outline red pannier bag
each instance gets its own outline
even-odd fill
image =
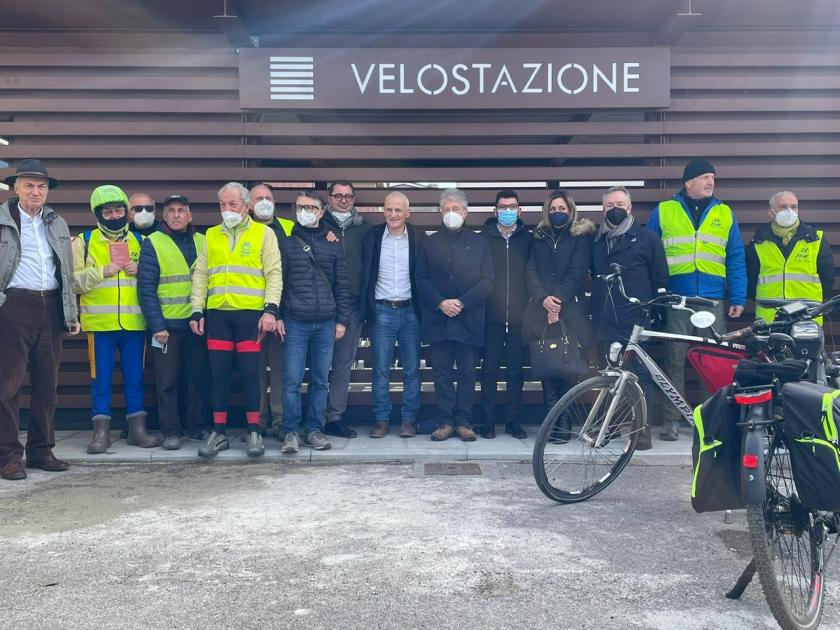
[[[744,352],[728,348],[709,346],[694,346],[689,349],[687,355],[688,361],[700,377],[710,395],[733,383],[735,371],[740,361],[747,357]]]

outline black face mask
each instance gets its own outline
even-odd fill
[[[99,219],[102,226],[113,232],[118,232],[124,228],[127,224],[128,219],[125,215],[119,218],[109,219]]]
[[[618,207],[614,207],[607,211],[606,216],[609,223],[614,226],[618,226],[628,215],[627,209]]]

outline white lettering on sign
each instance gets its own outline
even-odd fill
[[[633,84],[640,79],[640,62],[613,63],[602,66],[595,64],[587,66],[574,62],[565,63],[555,73],[553,63],[528,62],[511,68],[506,63],[499,66],[490,63],[454,64],[450,69],[438,63],[427,63],[414,72],[403,63],[371,63],[365,68],[359,68],[356,63],[351,63],[350,67],[360,94],[365,95],[375,75],[376,79],[374,90],[381,95],[398,94],[413,94],[418,91],[429,96],[435,96],[447,91],[460,97],[474,90],[481,94],[495,94],[501,91],[506,91],[512,94],[551,94],[556,89],[564,94],[574,96],[582,93],[590,87],[593,93],[608,91],[614,93],[639,93],[639,87]]]

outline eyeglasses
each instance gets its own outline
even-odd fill
[[[501,204],[496,206],[496,209],[501,212],[501,211],[510,210],[516,211],[518,210],[520,206],[519,205],[514,203],[515,204],[511,204],[505,205]]]
[[[321,208],[316,205],[297,205],[296,203],[295,207],[296,211],[305,211],[314,214],[320,212]]]
[[[339,201],[343,201],[347,202],[350,201],[354,199],[354,194],[332,194],[331,197]]]
[[[131,210],[135,212],[146,211],[154,213],[156,208],[154,205],[136,205],[131,207]]]

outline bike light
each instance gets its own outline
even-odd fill
[[[735,399],[736,403],[742,405],[750,405],[768,402],[772,399],[772,390],[763,390],[756,393],[746,394],[736,394]]]
[[[758,466],[758,456],[754,454],[744,454],[742,458],[742,463],[744,468],[752,469],[756,469]]]
[[[619,359],[623,345],[619,342],[614,342],[610,344],[608,355],[609,361],[612,363],[617,363]]]

